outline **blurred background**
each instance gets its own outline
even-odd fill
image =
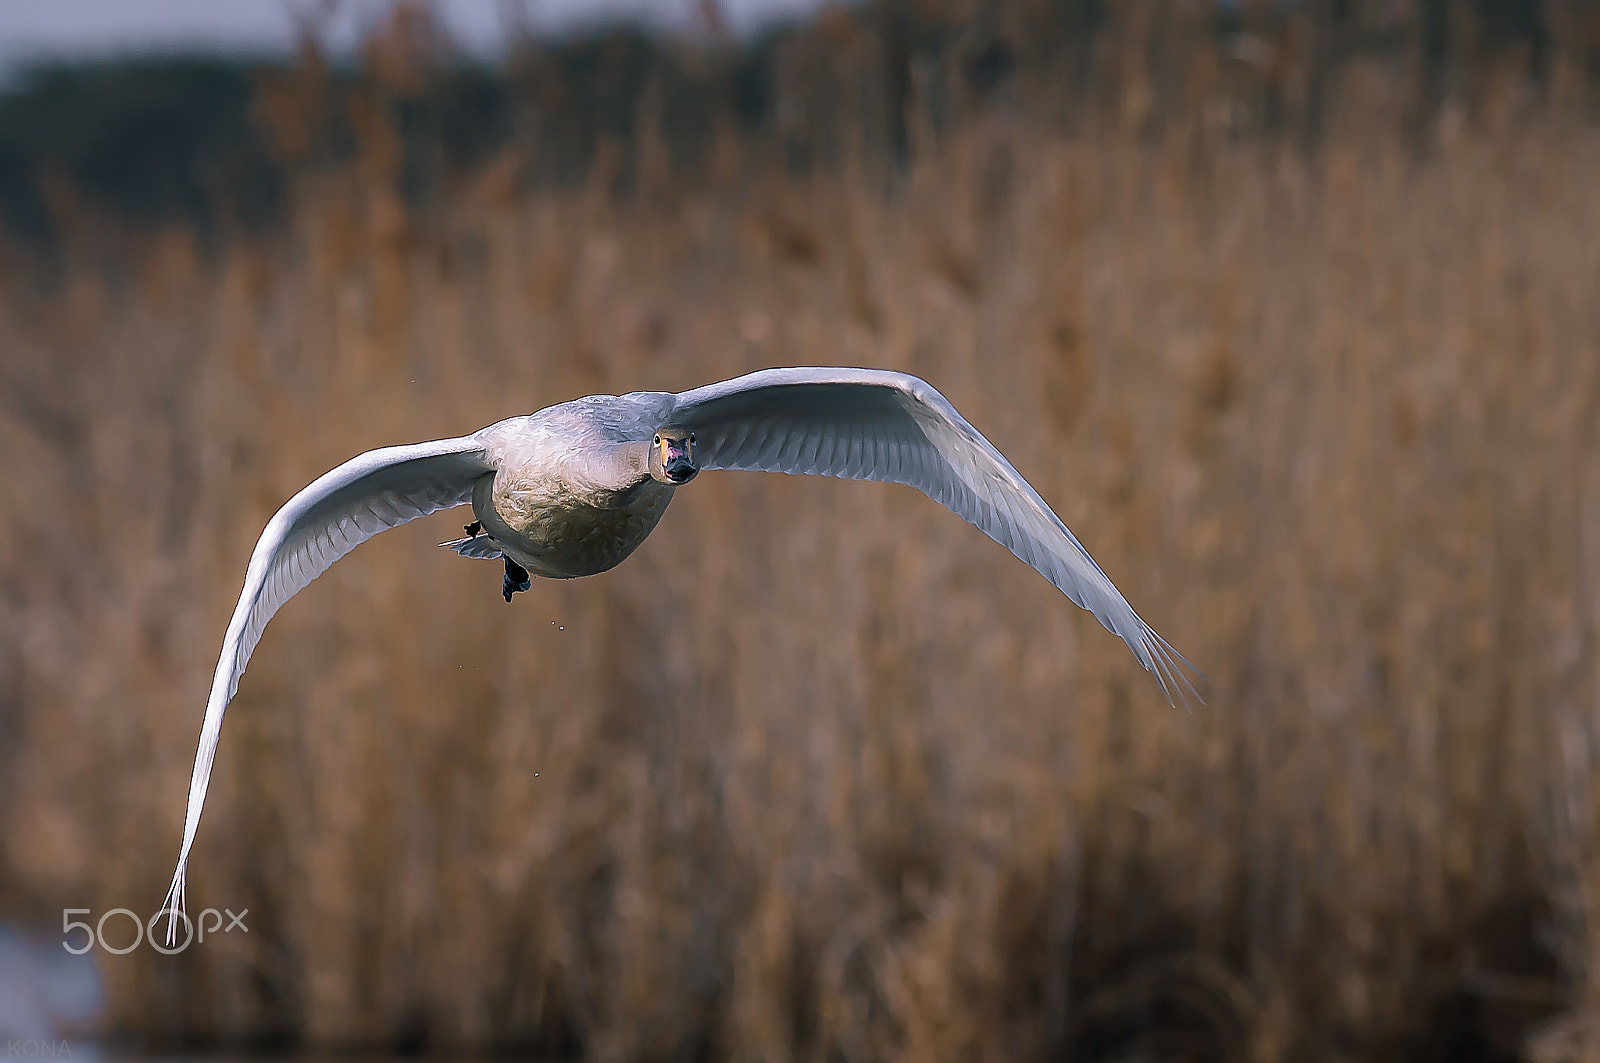
[[[0,8],[0,1034],[45,1053],[497,1054],[538,1060],[1579,1060],[1600,1049],[1600,4],[1592,0],[878,0],[851,5],[702,0],[643,6],[542,2],[63,3]],[[1205,706],[1172,709],[1122,645],[1004,550],[908,488],[735,473],[697,480],[640,552],[613,572],[500,601],[500,569],[437,550],[464,518],[443,513],[373,540],[294,599],[271,625],[233,702],[190,875],[190,906],[249,914],[171,957],[135,937],[170,878],[206,688],[252,545],[271,512],[310,479],[365,448],[455,434],[589,392],[686,388],[776,364],[859,364],[929,379],[1035,483],[1147,619],[1211,677]]]

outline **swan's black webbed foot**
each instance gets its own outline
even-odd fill
[[[482,532],[482,526],[480,521],[475,521],[463,527],[469,538],[473,538]]]
[[[505,602],[510,603],[515,593],[529,590],[531,586],[531,580],[527,571],[509,557],[504,557],[505,571],[503,586],[503,594]]]

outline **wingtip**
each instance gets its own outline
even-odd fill
[[[1141,663],[1155,675],[1169,704],[1176,708],[1180,701],[1185,708],[1192,708],[1191,699],[1202,705],[1207,704],[1195,682],[1208,683],[1210,678],[1146,624],[1139,640],[1146,654],[1141,655]]]
[[[175,872],[160,911],[167,914],[168,918],[166,937],[166,944],[170,949],[176,945],[176,928],[179,918],[183,919],[187,927],[188,921],[186,913],[186,869],[181,862]]]

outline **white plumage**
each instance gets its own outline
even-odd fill
[[[677,488],[700,470],[752,470],[902,483],[915,487],[969,521],[1030,565],[1126,643],[1143,666],[1155,674],[1169,700],[1194,693],[1187,661],[1141,619],[1066,526],[1010,463],[931,386],[916,377],[876,369],[774,368],[684,392],[591,396],[500,422],[470,436],[368,451],[322,476],[292,498],[269,522],[252,555],[240,600],[228,627],[207,705],[190,786],[182,849],[166,903],[171,937],[184,902],[186,866],[197,830],[225,709],[267,622],[282,604],[351,549],[375,534],[440,509],[472,503],[480,530],[447,545],[469,557],[506,559],[507,597],[526,586],[526,571],[563,579],[592,574],[619,564],[650,534]]]

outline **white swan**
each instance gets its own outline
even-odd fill
[[[654,528],[677,489],[703,469],[756,470],[902,483],[918,488],[1010,549],[1125,642],[1171,700],[1195,690],[1184,670],[1193,667],[1139,617],[1079,542],[1013,466],[932,387],[913,375],[853,368],[782,368],[761,371],[679,394],[651,392],[585,397],[497,423],[470,436],[375,450],[349,460],[300,491],[268,523],[252,555],[241,596],[227,630],[211,689],[192,775],[181,852],[163,911],[169,911],[169,941],[184,904],[186,865],[196,834],[226,707],[268,620],[284,603],[339,558],[373,535],[440,509],[471,503],[476,517],[466,538],[443,544],[468,557],[505,559],[505,601],[530,585],[529,574],[571,579],[604,571],[623,561]]]

